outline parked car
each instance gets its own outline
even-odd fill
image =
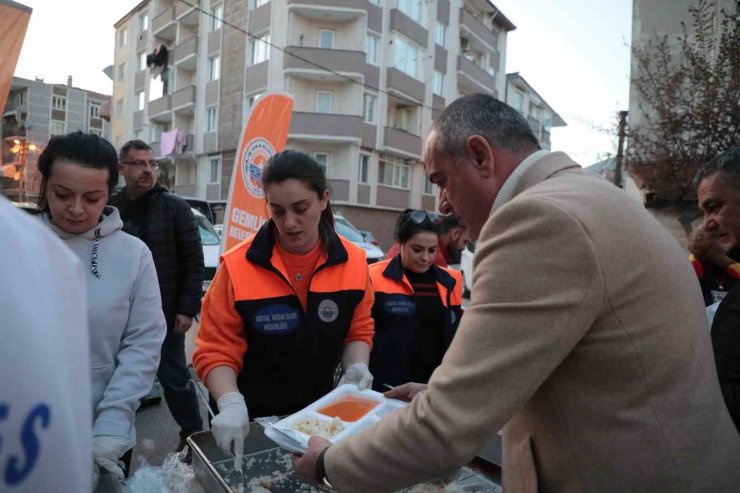
[[[366,242],[370,243],[374,245],[379,246],[379,243],[371,231],[365,230],[359,230]]]
[[[476,240],[471,240],[461,252],[460,270],[462,270],[464,286],[464,297],[469,297],[472,289],[473,259],[476,244]]]
[[[368,263],[374,263],[383,259],[385,253],[376,245],[367,241],[360,231],[350,222],[340,214],[336,213],[334,215],[336,232],[365,250]]]
[[[195,208],[191,208],[199,230],[203,250],[204,264],[204,274],[202,291],[204,295],[213,280],[219,262],[221,238],[205,215]]]
[[[226,201],[218,200],[208,200],[192,197],[183,197],[190,205],[191,207],[197,210],[207,218],[211,225],[222,224],[224,219],[224,214],[226,206]]]

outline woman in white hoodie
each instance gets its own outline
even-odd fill
[[[128,469],[135,440],[134,418],[140,401],[151,389],[159,362],[161,345],[166,333],[156,272],[150,251],[142,241],[122,231],[122,223],[117,209],[106,205],[110,193],[118,179],[118,163],[116,151],[109,142],[95,135],[77,132],[52,138],[38,159],[38,167],[43,177],[39,202],[42,220],[50,226],[81,260],[86,271],[90,349],[93,423],[93,452],[95,463],[121,478]]]

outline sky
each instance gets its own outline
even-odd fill
[[[529,83],[567,123],[566,127],[552,129],[552,149],[565,151],[580,164],[586,166],[617,152],[615,134],[617,111],[628,108],[632,0],[493,0],[494,5],[518,27],[507,36],[506,73],[519,72]],[[138,4],[139,0],[18,0],[34,9],[16,70],[16,75],[25,78],[43,77],[47,83],[65,83],[70,74],[75,86],[107,94],[112,93],[112,82],[102,71],[104,67],[113,63],[114,45],[114,23]]]

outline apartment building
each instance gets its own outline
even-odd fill
[[[535,135],[538,139],[543,149],[551,150],[551,128],[566,126],[566,123],[523,77],[518,72],[507,74],[506,79],[506,103],[519,111],[522,115],[526,117]]]
[[[239,135],[251,106],[265,92],[286,92],[296,98],[287,146],[313,154],[327,169],[334,205],[359,227],[369,229],[381,221],[391,225],[400,210],[411,207],[433,210],[436,206],[435,190],[428,182],[421,162],[422,140],[436,114],[458,96],[483,91],[504,99],[506,90],[505,66],[507,33],[516,27],[488,0],[198,0],[146,0],[117,22],[112,128],[114,142],[118,145],[131,138],[140,138],[158,146],[163,132],[181,131],[185,145],[166,157],[165,178],[178,193],[210,199],[226,198]],[[161,43],[171,52],[167,85],[152,77],[145,56]],[[381,238],[381,243],[390,244],[391,238]]]
[[[110,96],[74,87],[72,81],[72,77],[68,77],[67,84],[50,84],[41,79],[31,80],[14,77],[3,113],[0,128],[0,136],[2,140],[2,153],[0,164],[0,193],[14,200],[35,200],[40,182],[40,175],[36,166],[38,156],[52,136],[59,135],[79,130],[98,134],[110,140],[110,125],[103,117],[101,110],[110,99]]]

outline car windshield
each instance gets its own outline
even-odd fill
[[[195,215],[195,219],[198,226],[202,244],[205,245],[220,245],[220,238],[218,234],[215,230],[212,225],[204,216],[200,215]]]
[[[354,242],[363,242],[365,241],[362,235],[356,230],[342,221],[335,221],[335,229],[337,233],[343,236],[348,240]]]

